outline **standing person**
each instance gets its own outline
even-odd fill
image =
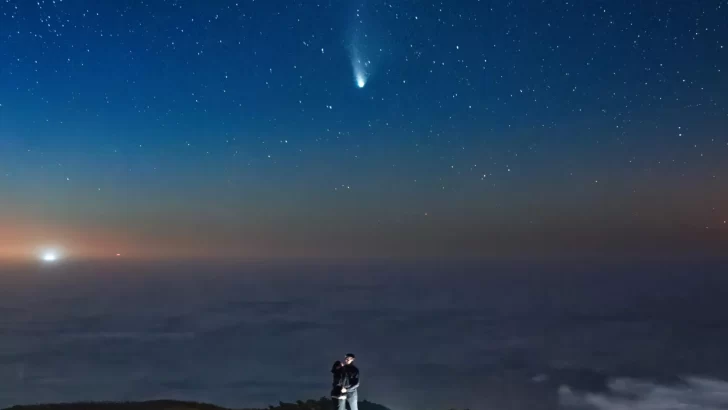
[[[343,381],[341,392],[345,395],[345,400],[338,400],[338,410],[346,410],[346,402],[348,402],[350,410],[358,410],[358,398],[359,376],[359,370],[353,363],[357,357],[352,353],[347,353],[344,360],[344,366],[342,367]]]
[[[331,396],[334,402],[334,408],[338,408],[339,404],[338,403],[339,401],[343,402],[346,398],[346,394],[341,392],[344,385],[344,364],[340,361],[336,361],[333,365],[331,371],[333,378],[332,385]]]

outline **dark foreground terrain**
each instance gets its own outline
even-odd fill
[[[169,400],[159,400],[157,401],[131,402],[88,402],[53,404],[21,405],[14,406],[7,409],[20,410],[232,410],[209,404]],[[246,410],[334,410],[331,400],[327,398],[323,398],[319,400],[298,401],[295,403],[281,403],[277,406],[271,406],[266,409],[243,409]],[[359,403],[360,410],[389,410],[387,407],[367,401],[363,401]]]

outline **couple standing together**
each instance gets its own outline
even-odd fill
[[[340,410],[346,410],[346,402],[348,402],[350,410],[358,410],[358,395],[357,391],[359,386],[359,370],[353,363],[355,360],[355,356],[352,352],[345,355],[344,362],[336,361],[331,370],[333,377],[333,383],[331,395],[334,402],[334,407]]]

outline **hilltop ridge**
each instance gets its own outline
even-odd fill
[[[260,409],[252,408],[242,408],[232,409],[205,403],[170,400],[159,400],[135,402],[86,402],[24,405],[16,405],[3,410],[335,410],[331,400],[327,398],[316,400],[298,401],[291,403],[280,402],[279,405]],[[364,400],[359,402],[359,410],[390,410],[385,406]]]

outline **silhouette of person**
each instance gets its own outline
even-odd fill
[[[342,401],[346,399],[346,394],[341,392],[344,385],[344,364],[340,361],[336,361],[333,365],[331,371],[333,377],[332,384],[331,396],[334,401],[334,408],[338,408],[338,401],[341,400]]]
[[[353,363],[357,357],[352,353],[347,353],[344,360],[344,363],[341,369],[341,385],[342,383],[341,393],[345,395],[345,399],[338,399],[338,410],[346,410],[346,403],[348,402],[350,410],[358,410],[358,396],[359,378],[360,376],[358,368]]]

